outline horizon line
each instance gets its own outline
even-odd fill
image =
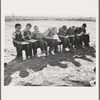
[[[97,18],[93,16],[40,16],[28,15],[30,16],[24,15],[5,15],[5,17],[9,16],[16,17],[46,17],[53,18],[51,17],[55,18],[53,17],[63,18],[68,17],[66,18],[70,17],[74,17],[79,18],[79,17],[86,18]]]

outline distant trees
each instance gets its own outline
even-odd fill
[[[5,16],[5,21],[19,21],[32,20],[42,20],[40,21],[45,20],[51,20],[64,21],[96,21],[96,18],[90,17],[63,17],[65,18],[61,17],[63,18],[59,17],[30,17],[20,16],[16,16],[12,15],[14,16]]]

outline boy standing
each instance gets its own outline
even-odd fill
[[[28,48],[28,45],[24,45],[23,47],[21,42],[25,41],[22,39],[21,28],[21,24],[17,23],[16,25],[15,23],[15,33],[14,31],[12,35],[13,43],[16,48],[17,55],[16,58],[22,58],[22,50],[23,50],[25,46],[26,50],[25,48],[27,58],[28,56],[28,51],[27,53]]]

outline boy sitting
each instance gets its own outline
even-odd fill
[[[25,40],[22,39],[21,28],[21,24],[17,23],[16,25],[15,23],[15,30],[12,35],[13,43],[16,48],[17,55],[16,58],[22,58],[22,50],[24,49],[26,52],[26,57],[28,57],[28,52],[27,52],[29,48],[30,47],[26,44],[27,45],[22,45],[22,42]]]
[[[48,43],[42,39],[43,34],[41,33],[40,32],[38,26],[34,26],[34,31],[32,33],[32,39],[38,40],[37,43],[37,48],[40,48],[41,50],[42,55],[44,52],[47,56],[47,49]]]
[[[71,47],[71,49],[74,49],[75,43],[75,31],[76,27],[74,26],[68,28],[66,33],[69,38]]]
[[[91,35],[87,34],[86,29],[87,26],[85,22],[82,26],[83,38],[83,42],[86,47],[87,47],[91,46],[89,44],[90,40],[90,36]]]
[[[83,46],[83,42],[82,44],[83,40],[83,35],[82,28],[81,27],[77,27],[75,30],[75,45],[76,49],[84,47]]]
[[[32,48],[33,50],[34,56],[36,56],[37,52],[37,43],[35,41],[34,43],[27,41],[30,40],[31,40],[31,31],[30,30],[32,26],[29,22],[26,26],[25,31],[24,29],[22,35],[23,33],[23,39],[28,42],[29,42],[29,52],[28,50],[29,54],[28,56],[32,57]]]
[[[70,41],[68,37],[67,36],[66,31],[67,33],[67,28],[64,24],[59,30],[58,34],[62,44],[63,44],[63,48],[62,51],[65,52],[66,52],[65,48],[69,47],[67,48],[71,49],[70,45]]]
[[[56,36],[58,36],[57,33],[57,28],[55,27],[51,28],[49,28],[49,29],[45,31],[42,38],[43,38],[43,40],[47,41],[49,48],[49,54],[52,54],[53,49],[54,51],[54,53],[58,53],[58,44],[59,38]]]

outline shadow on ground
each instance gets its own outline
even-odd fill
[[[14,59],[6,65],[3,67],[5,67],[4,74],[4,84],[5,86],[9,85],[12,79],[11,74],[16,73],[14,72],[19,71],[20,73],[20,77],[22,77],[23,78],[28,76],[29,74],[29,72],[25,69],[30,69],[36,72],[39,71],[44,70],[42,69],[48,66],[46,65],[49,65],[53,67],[53,66],[57,66],[64,69],[68,67],[70,67],[66,64],[61,64],[60,62],[64,61],[69,62],[70,62],[76,66],[76,67],[80,67],[82,65],[77,61],[75,61],[75,59],[77,56],[78,59],[82,59],[88,61],[88,62],[92,62],[92,60],[86,57],[88,55],[94,57],[95,57],[95,49],[92,47],[88,47],[90,48],[86,48],[78,50],[72,53],[71,52],[63,53],[59,53],[55,55],[51,55],[47,57],[44,57],[34,58],[23,61],[15,59]],[[77,55],[76,57],[73,56]]]

